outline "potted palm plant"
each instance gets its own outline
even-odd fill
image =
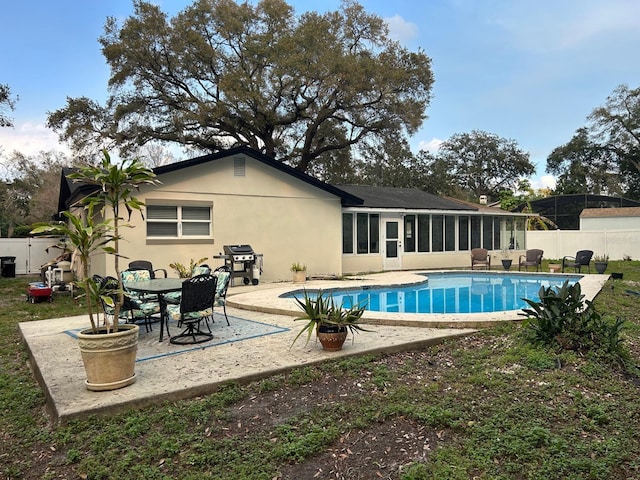
[[[143,204],[132,193],[141,186],[158,183],[153,172],[136,160],[124,160],[117,164],[112,164],[108,153],[103,150],[103,159],[99,165],[82,167],[67,177],[77,182],[94,187],[96,191],[83,199],[80,204],[71,211],[62,212],[67,222],[50,225],[38,225],[31,233],[46,233],[63,235],[72,246],[81,265],[83,277],[75,282],[84,291],[91,327],[79,332],[78,339],[87,378],[85,384],[88,389],[96,391],[117,389],[134,383],[136,378],[134,369],[139,327],[131,324],[119,325],[118,318],[125,299],[119,264],[120,254],[119,249],[120,229],[128,225],[122,215],[123,208],[128,214],[128,219],[134,210],[140,211]],[[90,276],[90,257],[100,250],[112,255],[114,259],[114,267],[119,285],[114,302],[109,292],[101,292],[101,284]],[[114,307],[113,324],[100,325],[95,315],[99,312],[100,299]]]
[[[311,295],[305,290],[303,300],[296,298],[296,303],[305,314],[295,319],[308,321],[294,339],[292,345],[306,332],[308,343],[314,331],[324,350],[331,351],[341,350],[348,333],[354,334],[360,331],[369,331],[362,327],[359,322],[365,310],[363,306],[355,305],[345,309],[343,305],[337,305],[331,295],[326,296],[320,289],[315,295]]]
[[[173,269],[177,273],[179,278],[192,278],[193,274],[197,267],[201,266],[203,262],[207,260],[207,257],[204,257],[197,260],[190,259],[190,264],[186,265],[179,262],[174,262],[169,264],[169,267]]]

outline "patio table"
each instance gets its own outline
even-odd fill
[[[160,307],[160,313],[161,317],[160,322],[161,327],[159,341],[162,342],[163,338],[164,327],[166,326],[167,335],[170,338],[166,308],[167,304],[164,297],[165,293],[173,292],[181,290],[184,279],[180,278],[157,278],[148,280],[136,282],[127,282],[124,288],[136,292],[157,294]]]

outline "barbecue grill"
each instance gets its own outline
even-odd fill
[[[216,257],[224,259],[225,265],[229,267],[231,271],[231,279],[240,277],[243,278],[243,283],[247,286],[250,282],[254,285],[257,285],[262,271],[262,254],[255,253],[251,245],[223,245],[224,253]]]

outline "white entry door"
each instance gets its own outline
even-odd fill
[[[383,265],[385,270],[396,270],[401,268],[402,242],[402,223],[400,219],[385,219],[383,222],[383,236],[384,234],[383,244],[384,252],[383,250],[384,260]]]

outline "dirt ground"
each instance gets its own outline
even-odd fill
[[[353,430],[343,436],[324,452],[303,462],[286,465],[274,480],[327,479],[342,480],[377,479],[396,479],[400,477],[401,469],[411,463],[426,459],[432,450],[436,449],[439,443],[447,441],[448,433],[427,428],[401,416],[391,421],[375,423],[365,430]],[[226,427],[229,435],[249,435],[257,430],[271,429],[293,415],[305,412],[316,405],[324,405],[351,397],[367,394],[361,382],[356,379],[338,381],[329,373],[322,378],[298,388],[287,388],[256,396],[234,406],[234,418]],[[390,370],[399,370],[407,363],[427,363],[435,368],[428,375],[434,378],[439,377],[438,368],[447,368],[449,364],[441,351],[436,359],[431,352],[408,352],[386,356],[378,361]],[[405,375],[404,381],[412,382],[422,375],[420,371]]]

